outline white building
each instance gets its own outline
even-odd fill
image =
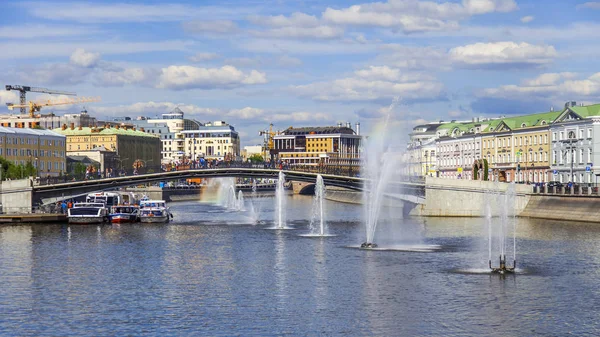
[[[188,130],[180,131],[183,137],[184,147],[184,153],[185,159],[196,160],[203,158],[209,160],[240,160],[240,138],[234,127],[223,121],[216,121],[211,123],[207,123],[193,130]]]

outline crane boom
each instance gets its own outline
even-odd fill
[[[77,98],[73,98],[54,100],[49,100],[39,101],[35,102],[31,101],[25,104],[17,104],[7,103],[8,110],[12,110],[15,108],[19,108],[23,109],[29,107],[29,117],[34,117],[34,113],[39,111],[44,106],[66,105],[73,104],[93,102],[97,102],[101,100],[100,97],[79,97]]]
[[[56,90],[51,90],[51,89],[35,87],[19,85],[5,85],[5,89],[8,91],[12,90],[16,90],[20,92],[20,100],[21,110],[21,114],[25,114],[25,108],[27,107],[26,96],[26,92],[33,92],[53,94],[66,95],[71,95],[76,96],[76,93],[72,92]]]

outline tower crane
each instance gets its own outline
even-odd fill
[[[33,92],[64,95],[69,95],[76,96],[76,93],[72,92],[56,90],[51,90],[51,89],[35,87],[19,85],[5,85],[5,89],[8,91],[15,90],[20,92],[20,110],[21,114],[25,114],[25,110],[27,106],[26,97],[26,92]]]
[[[29,107],[29,117],[35,117],[35,112],[39,112],[41,108],[45,106],[66,105],[84,103],[93,102],[97,102],[101,100],[100,97],[79,97],[77,98],[73,98],[53,100],[38,101],[36,102],[30,101],[25,104],[17,104],[7,103],[8,110],[12,110],[15,108],[19,108],[23,109]]]
[[[274,149],[274,141],[273,137],[279,134],[279,132],[273,131],[273,124],[271,123],[268,130],[263,130],[259,131],[259,135],[263,136],[264,137],[263,146],[263,157],[266,161],[268,155],[266,154],[270,152],[270,150]]]

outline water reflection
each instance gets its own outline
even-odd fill
[[[217,206],[198,203],[172,204],[176,222],[167,225],[77,226],[60,225],[0,226],[0,300],[5,311],[11,313],[0,318],[0,330],[21,336],[54,335],[357,335],[446,335],[475,334],[489,336],[514,335],[597,335],[597,307],[599,303],[600,225],[519,219],[518,230],[520,263],[526,272],[516,276],[460,273],[456,270],[475,269],[486,261],[484,219],[435,218],[403,220],[403,229],[413,228],[427,244],[440,244],[444,249],[432,253],[357,250],[344,247],[359,244],[365,235],[359,207],[334,203],[328,204],[330,231],[338,236],[319,239],[299,238],[296,232],[307,231],[312,199],[294,196],[288,199],[288,220],[298,231],[263,230],[269,225],[254,225],[232,213],[220,213]],[[268,210],[273,198],[260,198],[261,207]],[[273,224],[272,212],[264,211],[262,221]]]

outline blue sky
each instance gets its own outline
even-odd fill
[[[241,132],[243,145],[259,144],[258,131],[273,123],[278,130],[292,126],[331,125],[341,122],[360,122],[366,132],[380,119],[395,95],[402,97],[402,104],[393,111],[396,124],[407,127],[426,121],[533,113],[560,107],[570,99],[585,103],[600,102],[599,47],[596,42],[600,24],[600,2],[570,1],[471,0],[445,1],[394,0],[383,2],[341,1],[267,1],[262,1],[98,2],[3,2],[0,14],[0,82],[75,91],[81,96],[101,96],[103,101],[86,106],[89,112],[105,118],[120,116],[154,116],[178,106],[190,117],[201,121],[226,120]],[[0,91],[0,105],[17,100],[16,92]],[[81,107],[55,107],[55,112],[78,111]]]

